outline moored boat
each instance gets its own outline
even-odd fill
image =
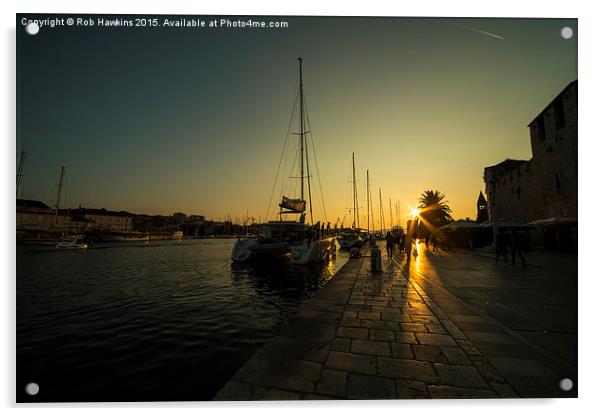
[[[358,248],[362,247],[366,240],[360,228],[360,219],[358,207],[357,185],[355,167],[355,153],[352,153],[352,183],[353,215],[352,229],[345,229],[337,238],[340,248],[344,250],[348,250],[352,248]]]
[[[313,223],[312,203],[308,148],[306,141],[306,117],[303,91],[302,74],[302,59],[299,57],[299,93],[298,97],[299,119],[299,137],[299,148],[300,198],[290,198],[283,195],[279,207],[279,219],[266,222],[262,227],[261,235],[251,238],[240,238],[234,245],[231,255],[232,262],[245,262],[286,257],[290,259],[293,264],[308,264],[318,262],[336,254],[336,248],[335,237],[324,231],[319,222],[314,225],[305,223],[307,204],[305,198],[305,189],[307,185],[309,204],[309,215]],[[295,220],[284,219],[285,217],[298,215]]]
[[[69,235],[62,238],[56,245],[56,249],[69,249],[73,250],[82,249],[87,249],[88,245],[83,235]]]
[[[354,231],[349,231],[351,232],[346,232],[339,236],[337,239],[341,249],[349,249],[353,247],[359,248],[363,245],[365,241],[359,233]]]
[[[151,235],[149,233],[145,233],[133,231],[128,232],[118,231],[104,231],[99,234],[99,239],[104,242],[114,242],[137,241],[148,241],[151,239]]]

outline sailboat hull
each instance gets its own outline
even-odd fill
[[[303,243],[296,245],[291,245],[292,255],[292,264],[309,264],[324,261],[336,253],[335,237],[328,237],[311,241],[308,243]]]
[[[263,243],[256,239],[242,239],[237,241],[232,250],[231,257],[232,261],[238,263],[253,262],[278,258],[289,257],[292,263],[301,265],[314,263],[323,261],[336,254],[335,237],[328,237],[317,240],[313,240],[309,242],[301,242],[297,244],[290,244],[285,242]]]

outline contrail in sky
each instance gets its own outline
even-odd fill
[[[465,26],[461,26],[465,29],[479,33],[489,36],[499,39],[505,40],[505,38],[499,35],[474,28]]]

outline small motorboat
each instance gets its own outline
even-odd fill
[[[57,243],[56,248],[59,249],[87,249],[88,245],[83,235],[70,235],[64,237]]]

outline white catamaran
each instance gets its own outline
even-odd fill
[[[306,136],[308,132],[306,128],[306,110],[304,100],[302,76],[302,58],[298,58],[299,64],[299,132],[299,136],[300,198],[289,198],[283,195],[279,207],[279,219],[266,222],[263,226],[262,234],[254,238],[239,239],[234,245],[231,255],[232,262],[247,262],[267,258],[290,256],[292,263],[297,264],[308,264],[321,261],[336,253],[335,237],[324,231],[324,225],[320,228],[319,224],[313,225],[305,223],[307,206],[305,198],[305,186],[307,180],[310,219],[313,223],[311,187],[309,168],[309,157]],[[282,215],[299,215],[295,220],[284,220]]]

